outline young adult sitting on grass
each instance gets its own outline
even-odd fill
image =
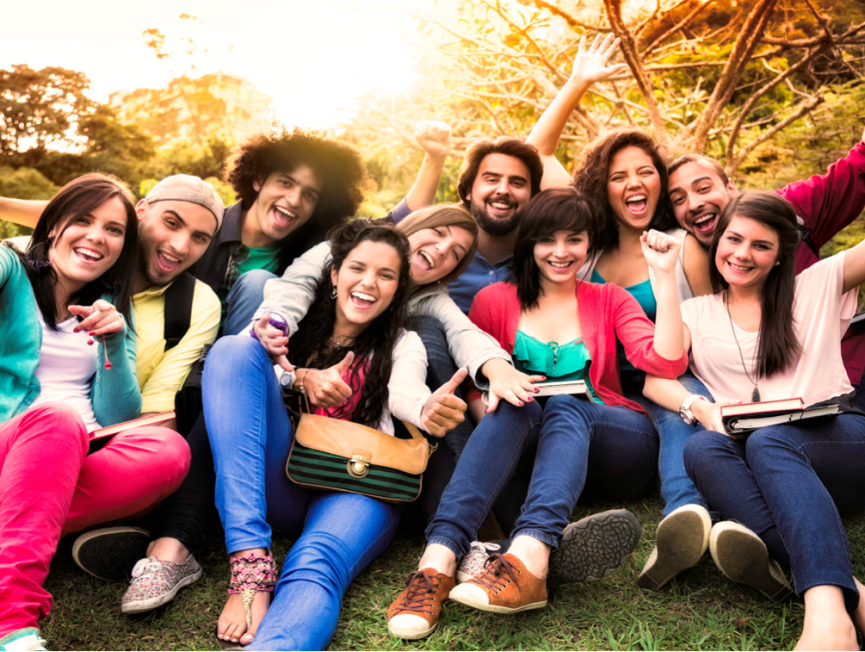
[[[687,472],[723,520],[712,527],[709,547],[714,561],[725,575],[777,599],[789,596],[790,588],[777,562],[791,568],[796,591],[805,601],[804,628],[796,650],[859,650],[856,628],[865,632],[865,588],[852,574],[849,544],[838,512],[854,514],[865,508],[865,415],[855,407],[853,391],[843,364],[840,341],[856,309],[857,287],[865,281],[865,243],[819,262],[796,276],[796,251],[800,240],[793,206],[772,192],[746,192],[732,199],[720,215],[711,247],[713,284],[718,293],[682,303],[686,348],[690,350],[693,373],[707,386],[717,403],[696,399],[690,408],[705,430],[691,437],[683,450]],[[721,419],[721,406],[743,402],[781,400],[801,397],[806,407],[825,402],[839,404],[841,415],[760,428],[745,437],[728,434]],[[674,410],[689,394],[678,382],[649,377],[645,393],[661,405]]]
[[[219,640],[266,650],[324,649],[336,627],[342,595],[355,576],[386,548],[396,531],[399,506],[357,494],[313,490],[289,482],[284,467],[294,437],[279,385],[284,384],[307,397],[315,413],[363,424],[394,435],[393,416],[441,437],[464,418],[465,405],[452,391],[465,376],[464,370],[433,394],[425,386],[426,356],[418,336],[403,329],[404,304],[410,284],[408,240],[395,228],[359,218],[335,231],[330,239],[332,260],[320,276],[314,304],[292,339],[292,356],[298,364],[285,383],[278,381],[266,343],[273,338],[265,318],[254,325],[258,340],[245,335],[221,338],[207,360],[204,378],[205,413],[216,466],[216,497],[232,565],[230,596],[216,627]],[[270,549],[272,527],[298,538],[285,561],[279,581]],[[241,598],[247,590],[255,591],[250,603]],[[275,587],[274,600],[268,610],[269,594]]]
[[[569,518],[583,490],[593,487],[618,500],[634,499],[652,488],[659,441],[642,407],[624,397],[618,373],[616,342],[618,337],[636,368],[673,379],[687,367],[674,274],[679,242],[655,231],[643,236],[644,255],[656,274],[659,310],[653,326],[634,298],[619,286],[577,281],[577,271],[591,253],[596,228],[589,205],[572,187],[542,191],[528,205],[518,231],[513,282],[496,284],[478,293],[469,317],[498,340],[523,372],[556,380],[585,380],[590,396],[561,395],[538,401],[530,396],[521,407],[501,402],[496,411],[484,417],[468,441],[436,514],[426,533],[428,545],[416,570],[387,614],[390,633],[406,640],[426,637],[436,628],[442,603],[447,598],[488,612],[511,613],[543,607],[547,601],[546,573],[554,566],[561,581],[597,580],[613,571],[636,545],[641,529],[635,517],[625,510],[608,512],[568,525]],[[528,496],[505,554],[493,554],[480,575],[454,588],[456,562],[466,551],[502,488],[508,483],[521,456],[536,445],[537,449]]]
[[[135,344],[130,315],[133,276],[137,262],[137,218],[129,191],[116,179],[94,174],[81,177],[63,187],[43,211],[25,254],[5,244],[0,245],[0,337],[0,440],[2,447],[0,486],[0,650],[41,650],[37,621],[48,614],[52,598],[42,587],[60,536],[100,523],[143,512],[177,489],[189,466],[189,450],[180,435],[166,428],[148,427],[127,430],[91,447],[91,431],[139,417],[142,397],[135,376]]]

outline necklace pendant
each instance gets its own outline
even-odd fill
[[[756,384],[752,392],[751,398],[752,402],[757,403],[755,402],[760,402],[760,394],[758,388]]]

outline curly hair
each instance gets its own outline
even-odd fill
[[[308,313],[298,325],[298,333],[291,339],[292,356],[299,364],[318,369],[326,369],[339,363],[350,350],[355,353],[355,361],[350,370],[349,385],[355,393],[359,387],[360,397],[353,411],[347,414],[348,404],[330,416],[347,419],[374,428],[380,421],[389,397],[388,385],[393,365],[393,354],[396,343],[404,329],[404,309],[410,280],[409,269],[410,246],[405,235],[391,225],[383,225],[361,217],[335,229],[329,236],[331,247],[331,261],[326,265],[315,289],[315,297]],[[398,286],[390,305],[377,317],[348,346],[331,346],[336,314],[336,299],[332,297],[331,269],[339,270],[351,252],[364,241],[379,242],[392,246],[399,254],[400,262]],[[361,383],[361,371],[365,375]]]
[[[326,137],[319,132],[303,130],[299,128],[289,131],[283,127],[271,132],[258,134],[237,148],[227,163],[224,178],[233,188],[244,210],[248,210],[259,195],[253,184],[263,184],[272,173],[282,171],[290,172],[300,165],[310,166],[322,184],[322,191],[311,219],[291,235],[293,239],[308,240],[314,244],[323,240],[328,231],[356,213],[370,182],[359,151],[351,145]]]
[[[90,173],[77,178],[64,185],[45,207],[33,232],[26,254],[18,252],[32,286],[35,298],[47,327],[57,331],[55,287],[57,282],[57,274],[50,263],[48,254],[51,247],[77,219],[89,213],[110,199],[117,198],[121,201],[127,220],[123,246],[117,261],[98,278],[86,284],[70,299],[81,305],[91,305],[108,290],[113,304],[132,330],[131,302],[132,294],[132,280],[138,265],[138,219],[133,198],[127,186],[115,177],[98,173]],[[53,229],[56,233],[55,238],[49,235]]]
[[[676,226],[671,203],[668,196],[668,176],[664,157],[660,147],[648,133],[635,130],[617,130],[600,136],[590,143],[582,153],[580,165],[574,172],[573,183],[588,201],[601,221],[595,245],[596,250],[617,245],[619,240],[618,229],[618,218],[610,205],[607,188],[609,169],[613,158],[621,150],[628,147],[637,147],[645,152],[651,159],[660,176],[661,184],[660,196],[649,228],[664,231]]]

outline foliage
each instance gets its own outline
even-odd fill
[[[830,98],[833,88],[859,88],[864,80],[865,8],[852,2],[837,8],[826,0],[755,0],[743,3],[732,0],[659,0],[625,3],[615,0],[591,3],[568,0],[462,0],[450,14],[437,5],[434,12],[416,14],[423,37],[416,66],[420,82],[401,96],[368,95],[348,128],[372,153],[395,152],[411,144],[411,126],[420,119],[441,119],[453,125],[456,152],[480,136],[527,135],[561,84],[568,79],[579,36],[612,31],[622,39],[622,55],[631,73],[593,87],[565,128],[559,153],[567,166],[576,150],[604,129],[634,125],[650,131],[673,152],[702,151],[724,159],[730,172],[739,168],[755,150],[770,143],[788,127],[813,129],[825,115],[814,111]],[[855,110],[855,119],[861,122],[865,109]]]
[[[0,170],[0,197],[11,197],[21,199],[48,200],[60,189],[46,178],[37,170],[30,168],[22,168],[14,169],[4,165]],[[31,230],[0,220],[0,240],[12,237],[29,234]]]

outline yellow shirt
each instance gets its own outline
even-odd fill
[[[196,281],[189,329],[181,341],[166,353],[164,332],[165,318],[165,293],[170,285],[150,288],[133,296],[132,304],[137,341],[137,375],[142,397],[142,414],[174,410],[175,396],[189,372],[193,363],[201,357],[204,346],[215,342],[220,320],[220,302],[211,288],[201,281]]]

